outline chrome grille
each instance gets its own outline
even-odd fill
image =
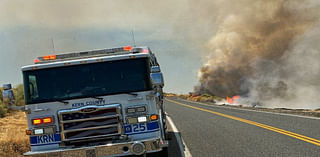
[[[75,109],[66,110],[62,110],[58,112],[60,123],[61,132],[61,136],[63,141],[74,141],[78,140],[91,139],[105,137],[110,137],[122,134],[121,133],[122,124],[121,113],[121,108],[119,104],[112,104],[114,105],[94,106],[87,106]]]

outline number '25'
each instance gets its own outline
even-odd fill
[[[146,129],[146,127],[144,123],[139,123],[141,124],[133,124],[133,132],[145,131]]]

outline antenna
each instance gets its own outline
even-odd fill
[[[134,33],[133,28],[131,31],[133,43],[133,46],[136,47],[136,45]]]
[[[55,53],[55,49],[54,42],[53,38],[51,38],[52,45],[53,53]]]

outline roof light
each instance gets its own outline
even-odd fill
[[[46,60],[55,60],[56,59],[56,55],[50,55],[48,56],[43,56],[43,59]]]
[[[38,59],[34,59],[34,63],[39,63],[41,61]]]
[[[132,49],[132,47],[130,46],[127,46],[123,47],[123,50],[126,51],[131,51]]]
[[[143,48],[142,53],[149,53],[149,50],[148,49],[144,49]]]
[[[43,56],[44,61],[45,60],[49,60],[50,58],[50,56]]]
[[[49,56],[51,60],[56,59],[56,55],[51,55]]]

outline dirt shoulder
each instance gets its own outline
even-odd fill
[[[29,141],[28,137],[25,133],[26,128],[27,130],[27,125],[26,116],[24,112],[17,111],[7,114],[9,115],[3,118],[0,118],[0,156],[3,157],[22,156],[22,154],[28,151],[29,151]]]

